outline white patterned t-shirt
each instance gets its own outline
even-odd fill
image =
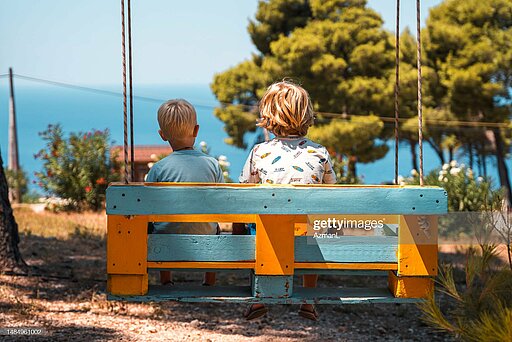
[[[329,154],[325,147],[310,140],[304,137],[280,137],[257,145],[253,148],[246,162],[239,179],[240,183],[292,184],[332,184],[336,183],[336,177],[333,170]]]

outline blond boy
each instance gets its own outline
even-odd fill
[[[161,105],[158,111],[159,134],[163,140],[168,142],[173,150],[171,154],[154,164],[147,175],[146,182],[200,182],[223,183],[224,177],[218,161],[214,158],[194,149],[194,145],[199,129],[195,108],[188,102],[181,99],[169,100]],[[212,235],[220,233],[217,223],[206,223],[154,223],[154,233],[161,234],[189,234]],[[163,270],[160,274],[162,284],[172,283],[171,273]],[[208,272],[205,276],[205,285],[213,285],[215,281],[215,273]]]
[[[331,184],[336,183],[336,177],[333,171],[329,154],[325,147],[312,141],[305,137],[309,128],[314,123],[314,114],[312,105],[309,95],[305,89],[291,82],[284,81],[270,85],[261,100],[259,107],[261,117],[258,126],[266,129],[275,135],[274,139],[257,145],[252,149],[239,178],[240,183],[296,184]],[[254,304],[247,311],[245,315],[246,319],[253,319],[265,315],[268,309],[260,304]],[[318,320],[318,314],[312,304],[302,304],[299,313],[303,317],[313,320]],[[317,275],[305,275],[304,280],[304,287],[316,287]]]

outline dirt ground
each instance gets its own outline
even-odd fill
[[[275,341],[317,340],[322,341],[450,341],[449,336],[435,331],[420,321],[421,312],[414,304],[374,304],[337,306],[325,305],[317,307],[321,316],[318,322],[306,321],[297,315],[298,306],[273,305],[266,318],[248,322],[241,317],[246,306],[235,304],[196,304],[171,302],[160,304],[133,304],[105,301],[105,242],[100,228],[93,228],[91,233],[78,221],[83,221],[80,217],[68,218],[77,227],[68,234],[48,234],[34,228],[34,220],[22,217],[19,221],[22,254],[34,274],[30,276],[0,276],[0,328],[27,327],[45,328],[46,334],[41,336],[0,336],[3,341],[49,340],[55,341]],[[320,286],[354,286],[368,283],[385,285],[385,279],[365,277],[356,280],[346,277],[320,276]],[[219,274],[219,284],[234,283],[242,284],[247,282],[247,277],[242,274]],[[176,273],[174,281],[182,283],[200,283],[201,274]],[[151,281],[156,282],[156,274],[151,274]]]

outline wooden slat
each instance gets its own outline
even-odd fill
[[[193,268],[206,269],[254,269],[256,263],[252,262],[157,262],[153,261],[151,262],[147,261],[147,267],[150,269],[189,269]]]
[[[255,215],[251,214],[177,214],[173,215],[148,215],[148,222],[230,222],[247,223],[251,223],[255,222]],[[305,216],[302,221],[306,222],[307,218]]]
[[[251,288],[252,286],[252,295],[255,297],[265,297],[286,298],[291,296],[293,292],[293,275],[281,276],[270,276],[252,275]]]
[[[189,235],[167,234],[148,234],[148,261],[214,261],[218,262],[233,261],[255,261],[255,236],[227,235]]]
[[[222,186],[236,188],[245,188],[268,187],[270,186],[275,187],[309,187],[312,185],[302,184],[275,184],[271,185],[265,184],[243,183],[213,183],[191,182],[131,182],[128,184],[121,182],[113,182],[108,185],[111,186],[153,186],[186,187],[195,186],[210,187]],[[357,188],[402,188],[407,187],[402,185],[363,184],[345,184],[341,185],[337,184],[315,184],[314,187],[341,187],[350,188],[348,187]],[[425,188],[430,188],[430,186],[425,186]]]
[[[263,186],[237,187],[221,185],[213,186],[156,185],[152,186],[138,185],[118,185],[107,188],[107,215],[149,215],[172,214],[329,214],[404,214],[427,215],[444,214],[447,210],[447,200],[445,191],[441,188],[417,187],[354,187],[332,186],[327,187],[317,186],[298,187],[294,186]]]
[[[136,217],[114,216],[107,216],[107,274],[117,274],[132,275],[137,274],[142,275],[146,274],[147,249],[146,245],[147,237],[147,221],[145,217],[141,216]]]
[[[331,262],[354,263],[358,262],[365,263],[397,263],[397,237],[388,236],[341,236],[338,238],[315,238],[308,236],[295,237],[295,262]]]
[[[256,226],[255,255],[256,259],[255,266],[255,273],[258,275],[293,275],[294,257],[294,217],[290,215],[258,215],[256,219]]]
[[[437,216],[400,216],[399,240],[398,255],[398,275],[403,276],[437,276],[438,237],[438,227]]]
[[[252,295],[250,286],[214,286],[208,287],[202,286],[176,285],[171,287],[167,286],[151,286],[147,295],[141,296],[118,296],[108,295],[108,300],[120,300],[138,302],[180,301],[185,302],[248,303],[285,304],[300,304],[304,303],[319,304],[353,304],[376,303],[411,303],[418,302],[418,299],[404,298],[394,298],[387,288],[306,288],[298,287],[294,288],[292,296],[287,298],[257,298]]]
[[[255,236],[243,236],[223,235],[217,236],[205,235],[148,234],[148,261],[201,261],[206,262],[214,260],[218,262],[233,261],[255,261]],[[396,263],[397,237],[373,236],[343,236],[338,239],[315,239],[311,237],[301,236],[295,238],[295,262],[330,262],[353,263],[357,262],[368,263]],[[270,245],[262,249],[264,253],[274,247]],[[275,245],[278,250],[283,248]]]
[[[405,298],[426,298],[433,294],[434,288],[434,282],[433,278],[427,277],[403,277],[397,276],[396,272],[390,270],[388,278],[388,286],[390,290],[394,297]]]
[[[295,263],[295,268],[300,269],[309,269],[313,270],[317,269],[350,270],[397,270],[398,268],[397,263],[320,263],[307,263],[301,262],[299,263]]]

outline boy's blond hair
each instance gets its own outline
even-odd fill
[[[158,122],[161,130],[166,139],[180,140],[183,138],[192,137],[194,129],[197,124],[196,112],[193,106],[188,101],[181,99],[173,99],[175,100],[170,100],[161,105],[158,111]]]
[[[260,101],[259,108],[261,117],[259,121],[258,126],[268,129],[277,136],[283,136],[294,135],[303,136],[307,134],[308,128],[314,123],[314,114],[313,109],[309,95],[305,89],[300,86],[288,81],[284,81],[275,83],[268,87],[266,92]]]

